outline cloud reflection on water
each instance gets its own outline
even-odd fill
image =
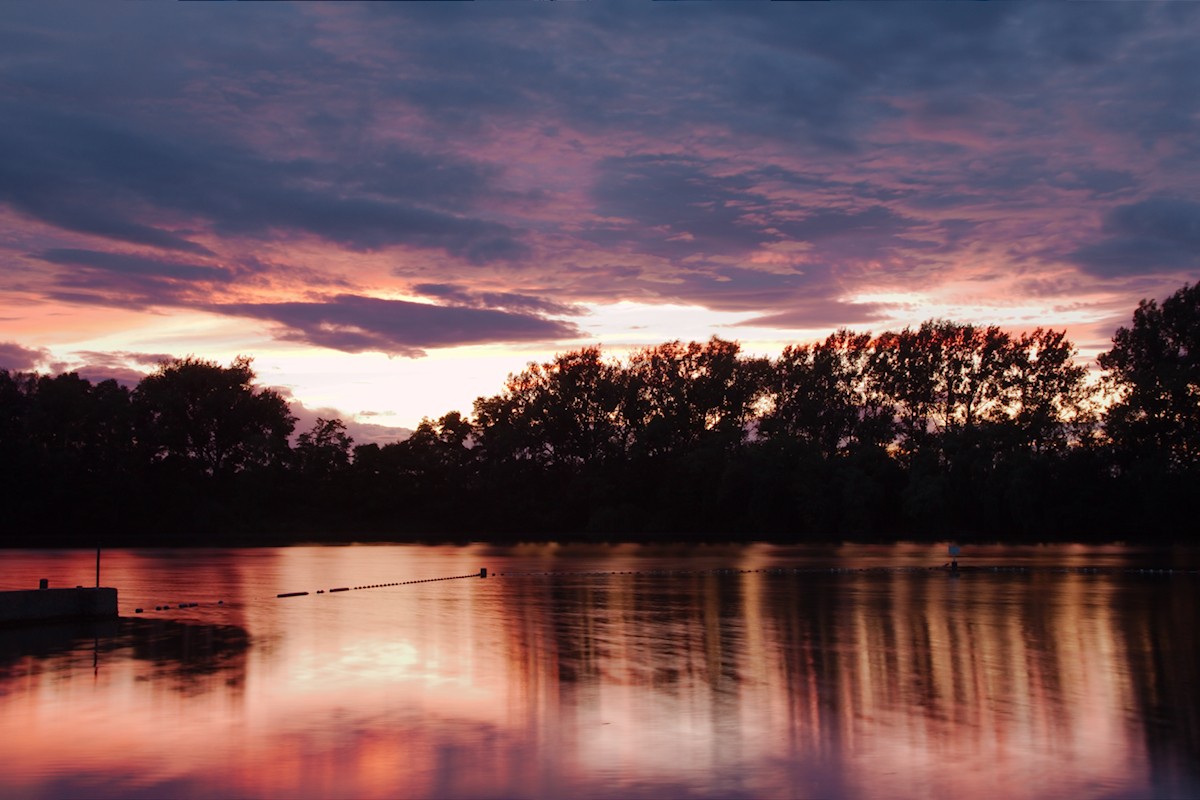
[[[301,588],[300,575],[372,583],[398,578],[464,574],[486,563],[493,577],[280,600],[243,600],[232,610],[252,637],[249,648],[197,670],[177,647],[155,638],[153,652],[108,648],[93,673],[86,640],[64,653],[26,656],[0,675],[0,732],[7,744],[0,787],[17,796],[562,797],[791,797],[1190,796],[1200,788],[1197,577],[1038,572],[992,574],[897,571],[776,573],[756,570],[802,564],[795,551],[762,546],[692,552],[689,571],[663,569],[680,563],[680,552],[627,549],[472,548],[363,547],[208,553],[195,566],[257,587]],[[115,553],[113,571],[136,585],[140,559]],[[1042,559],[1087,559],[1089,554],[1061,548]],[[851,551],[866,565],[886,555],[866,547]],[[891,551],[892,561],[929,556]],[[717,565],[750,572],[717,573]]]

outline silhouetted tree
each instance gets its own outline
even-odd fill
[[[111,380],[94,385],[74,372],[53,376],[2,373],[0,379],[0,496],[10,521],[36,519],[39,527],[54,533],[76,529],[93,531],[114,525],[121,515],[119,502],[133,484],[133,433],[128,391]]]
[[[311,429],[298,435],[291,456],[290,470],[273,470],[270,476],[273,486],[266,487],[265,491],[289,497],[279,512],[295,528],[309,530],[316,528],[332,529],[344,525],[348,519],[358,516],[351,490],[352,475],[350,471],[353,440],[346,432],[345,424],[339,419],[318,418]],[[239,475],[239,482],[253,484],[264,482],[261,475],[251,475],[249,480]],[[277,484],[281,481],[287,483],[283,488]]]
[[[1093,392],[1086,382],[1087,369],[1076,363],[1077,354],[1075,346],[1067,340],[1064,332],[1039,328],[1023,334],[1015,341],[1015,351],[1010,360],[1010,375],[1005,390],[1007,396],[1005,412],[1015,425],[1018,433],[1017,440],[1036,452],[1062,451],[1070,444],[1088,435],[1094,423]]]
[[[937,377],[939,356],[932,324],[925,324],[917,332],[907,328],[900,332],[886,332],[877,337],[873,343],[869,368],[872,380],[879,388],[880,392],[895,404],[897,444],[901,451],[912,455],[927,446],[933,432],[933,419],[938,403]]]
[[[353,439],[346,432],[345,424],[339,419],[318,418],[310,430],[299,435],[294,450],[294,458],[297,466],[303,475],[313,478],[328,478],[346,469],[350,462]]]
[[[37,374],[0,370],[0,468],[27,469],[29,461],[32,457],[33,439],[31,427],[31,414],[35,404],[38,379]]]
[[[740,357],[740,345],[714,336],[706,343],[675,341],[637,351],[631,355],[627,369],[626,397],[622,407],[622,416],[638,453],[657,454],[690,448],[703,440],[715,440],[723,447],[739,445],[745,440],[748,426],[766,389],[767,363],[765,359]]]
[[[1180,529],[1200,466],[1200,397],[1196,361],[1200,291],[1188,285],[1161,305],[1145,300],[1101,360],[1114,398],[1104,422],[1113,447],[1095,447],[1095,393],[1063,332],[1040,329],[1014,336],[998,329],[938,321],[877,336],[840,330],[818,343],[787,346],[776,360],[745,357],[736,341],[672,342],[635,351],[623,362],[606,358],[599,347],[581,348],[509,376],[500,394],[475,400],[473,418],[454,412],[422,421],[404,441],[355,446],[341,420],[322,418],[287,448],[294,421],[279,393],[257,387],[247,357],[226,367],[193,358],[165,362],[130,393],[111,380],[94,385],[74,373],[51,377],[0,371],[0,498],[8,530],[67,530],[87,538],[96,524],[125,520],[147,543],[237,541],[244,534],[401,536],[487,534],[554,538],[577,535],[786,536],[1079,535]]]
[[[523,372],[509,377],[501,394],[476,400],[474,410],[482,452],[488,461],[524,461],[542,465],[573,466],[610,457],[622,448],[617,422],[618,410],[623,398],[621,368],[604,360],[598,347],[590,347],[556,356],[553,361],[543,364],[531,364]]]
[[[227,476],[251,467],[281,464],[288,451],[288,439],[295,422],[283,397],[273,390],[255,388],[251,359],[239,356],[226,368],[214,362],[189,357],[161,363],[157,370],[142,380],[134,391],[133,400],[138,416],[138,439],[153,461],[167,463],[210,476]]]
[[[761,417],[759,431],[767,437],[788,437],[810,445],[827,458],[846,448],[857,445],[883,445],[891,440],[894,411],[893,404],[873,389],[868,368],[871,358],[871,335],[839,330],[823,342],[810,345],[788,345],[771,365],[768,382],[772,406]]]
[[[437,420],[422,419],[416,430],[397,446],[411,453],[413,468],[428,472],[462,472],[474,460],[477,435],[476,426],[459,412],[453,410]]]
[[[911,453],[937,443],[942,435],[973,431],[981,421],[993,420],[1002,416],[1008,373],[1012,366],[1013,352],[1009,335],[995,327],[982,328],[940,320],[923,323],[916,331],[907,328],[898,333],[890,332],[881,335],[875,342],[871,370],[883,393],[896,403],[902,446]]]
[[[1113,347],[1097,359],[1116,398],[1106,413],[1105,429],[1119,451],[1137,458],[1164,459],[1172,468],[1193,465],[1200,459],[1200,284],[1184,286],[1160,305],[1154,300],[1143,299],[1134,313],[1131,327],[1120,327],[1113,337]]]

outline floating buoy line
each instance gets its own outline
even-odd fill
[[[513,571],[492,573],[493,577],[520,578],[586,578],[624,576],[656,578],[680,576],[725,576],[755,574],[774,576],[877,574],[947,574],[955,576],[977,574],[1054,574],[1126,576],[1200,576],[1200,569],[1108,567],[972,566],[959,566],[953,569],[946,565],[929,567],[808,567],[741,569],[737,568],[588,571],[545,570],[535,571]],[[275,598],[287,598],[384,588],[472,578],[486,578],[489,574],[485,567],[478,572],[462,575],[371,584],[279,593]],[[155,605],[154,611],[195,608],[202,604],[195,602]],[[203,605],[224,606],[223,600]],[[144,609],[139,607],[134,613],[144,613]]]
[[[339,587],[326,590],[317,590],[314,594],[337,593],[351,591],[395,587],[400,586],[470,578],[486,578],[488,574],[486,568],[482,568],[479,572],[463,575],[385,583],[364,585],[349,587]],[[279,593],[276,598],[307,596],[312,593],[306,591]]]
[[[275,598],[284,598],[308,596],[312,594],[338,593],[351,591],[383,588],[470,578],[486,578],[488,573],[486,568],[482,568],[478,572],[462,575],[402,581],[354,586],[337,587],[326,590],[320,589],[313,592],[306,591],[286,592],[277,594]],[[155,605],[154,611],[169,611],[175,608],[182,609],[195,608],[202,604],[195,602]],[[214,604],[205,605],[224,606],[224,600],[219,600]],[[134,612],[139,614],[144,613],[144,608],[138,607]]]
[[[168,611],[176,608],[181,609],[187,609],[201,606],[202,604],[197,602],[186,602],[188,603],[168,604],[163,604],[154,606],[153,610],[158,611]],[[203,605],[224,606],[224,600],[219,600],[214,603],[204,604]],[[134,612],[138,614],[144,613],[143,607],[137,607]]]

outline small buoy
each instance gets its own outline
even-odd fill
[[[223,600],[218,600],[218,605],[223,605]]]
[[[143,609],[139,607],[135,609],[135,613],[139,613],[137,614],[143,613]]]

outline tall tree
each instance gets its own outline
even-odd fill
[[[890,399],[895,406],[898,443],[904,452],[911,454],[923,449],[931,437],[935,410],[937,403],[937,355],[931,329],[924,325],[917,331],[907,328],[899,332],[885,332],[874,340],[869,368],[872,382],[881,394]]]
[[[1121,451],[1138,457],[1162,458],[1173,467],[1193,465],[1200,461],[1200,285],[1185,285],[1159,305],[1154,299],[1143,299],[1134,313],[1131,326],[1119,328],[1112,339],[1113,347],[1097,359],[1116,398],[1106,413],[1106,432]]]
[[[764,359],[740,357],[740,344],[714,336],[706,343],[674,341],[635,352],[630,358],[627,370],[626,398],[622,408],[624,423],[632,433],[639,451],[651,454],[686,449],[705,440],[716,440],[726,446],[741,444],[760,400],[765,394],[768,362]]]
[[[133,394],[133,402],[138,415],[139,441],[154,462],[163,462],[211,476],[228,476],[252,467],[279,464],[288,454],[288,440],[295,422],[283,397],[273,390],[254,388],[255,375],[249,357],[238,357],[226,368],[215,362],[189,357],[165,362],[139,383]]]
[[[353,439],[346,432],[345,424],[339,419],[318,418],[311,429],[299,435],[294,452],[294,458],[301,473],[309,477],[326,479],[346,469],[350,464]]]
[[[910,453],[935,445],[948,435],[971,435],[980,423],[1002,418],[1014,351],[1010,336],[996,327],[978,328],[972,325],[938,320],[924,322],[916,331],[907,328],[898,333],[887,332],[876,339],[871,367],[872,376],[882,392],[896,403],[902,446]]]
[[[1062,451],[1075,440],[1079,439],[1093,423],[1092,392],[1087,383],[1087,368],[1076,363],[1077,351],[1064,332],[1040,328],[1024,333],[1016,341],[1007,388],[1008,394],[1006,412],[1017,428],[1019,441],[1035,452]]]
[[[476,441],[476,429],[473,423],[459,412],[453,410],[435,421],[427,418],[422,419],[415,431],[406,439],[398,444],[399,448],[407,454],[409,469],[426,473],[437,472],[451,477],[467,468],[473,460]]]
[[[832,334],[823,342],[807,345],[788,345],[771,365],[768,382],[772,406],[761,418],[760,431],[768,437],[787,437],[810,445],[827,458],[844,449],[863,444],[884,444],[890,439],[893,409],[871,385],[868,369],[871,357],[871,334],[857,334],[843,329]]]
[[[530,365],[521,373],[509,376],[502,394],[477,400],[474,409],[483,454],[490,462],[514,460],[544,465],[576,466],[610,457],[622,447],[617,424],[618,410],[623,398],[620,368],[604,359],[599,347],[588,347],[557,356],[551,362]]]

